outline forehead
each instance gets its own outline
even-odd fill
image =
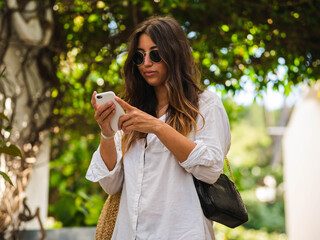
[[[153,49],[157,47],[155,43],[153,41],[147,34],[143,33],[144,34],[141,34],[138,40],[138,44],[137,48],[142,50],[147,51]]]

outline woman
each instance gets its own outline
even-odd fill
[[[197,240],[214,239],[212,223],[203,214],[193,181],[192,175],[201,180],[212,184],[218,179],[223,167],[223,162],[230,146],[230,134],[228,118],[221,102],[217,95],[208,91],[201,91],[198,86],[199,74],[193,60],[188,41],[184,32],[181,27],[174,19],[167,17],[154,17],[140,24],[131,36],[127,59],[124,67],[125,77],[125,89],[124,100],[116,98],[117,102],[125,109],[126,113],[119,120],[119,130],[115,135],[110,126],[110,120],[114,114],[115,105],[110,102],[99,108],[94,98],[96,91],[92,97],[92,104],[95,110],[95,117],[101,129],[101,144],[94,154],[86,177],[92,181],[98,181],[104,190],[109,194],[114,194],[118,191],[122,191],[120,206],[112,239],[150,239]]]

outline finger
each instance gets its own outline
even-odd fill
[[[105,122],[108,122],[107,126],[110,127],[111,130],[111,120],[114,115],[115,115],[116,111],[114,108],[109,114],[109,115],[106,116],[105,119],[102,120],[102,124],[103,126]]]
[[[120,129],[126,134],[127,132],[126,127],[130,126],[132,123],[130,122],[132,122],[130,118],[127,118],[125,117],[126,115],[122,116],[119,119],[118,125],[118,129]]]
[[[127,126],[127,127],[122,129],[122,131],[126,134],[130,133],[130,132],[135,130],[133,125],[131,125]]]
[[[105,129],[110,128],[111,130],[110,121],[115,114],[115,109],[110,109],[106,111],[105,111],[103,115],[100,116],[96,119],[101,129]]]
[[[130,132],[131,131],[140,131],[138,130],[137,129],[137,123],[133,120],[135,119],[130,119],[128,120],[124,122],[123,121],[122,127],[123,128],[121,128],[124,133],[126,134]]]
[[[115,100],[119,103],[121,107],[125,109],[125,110],[129,112],[130,111],[134,109],[135,109],[135,108],[120,98],[116,96],[115,95]]]
[[[106,131],[105,130],[110,132],[110,131],[114,133],[113,129],[111,127],[111,120],[114,116],[116,112],[116,111],[117,110],[113,109],[108,116],[104,119],[103,119],[101,123],[99,123],[99,125],[102,131]],[[109,135],[108,133],[107,135]]]
[[[113,105],[109,107],[105,110],[104,110],[100,116],[100,118],[103,120],[101,121],[105,121],[107,119],[111,119],[110,116],[111,114],[115,113],[115,106],[113,103]]]
[[[118,124],[118,129],[122,129],[122,127],[123,123],[129,120],[130,118],[129,114],[124,114],[126,115],[122,115],[119,119]]]
[[[123,131],[127,131],[128,127],[133,127],[134,123],[135,122],[131,119],[128,120],[124,122],[123,123],[121,127],[121,128]]]
[[[95,110],[98,108],[98,105],[96,101],[95,96],[97,93],[95,90],[92,95],[91,102],[91,103]]]
[[[98,104],[98,108],[96,109],[96,113],[97,117],[100,117],[106,114],[104,113],[106,112],[110,113],[112,111],[110,110],[115,108],[115,104],[111,101],[108,102],[100,106]]]

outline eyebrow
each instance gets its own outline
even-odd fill
[[[157,49],[157,46],[152,46],[150,49],[150,50]],[[138,51],[142,51],[145,52],[145,50],[141,48],[137,48]]]

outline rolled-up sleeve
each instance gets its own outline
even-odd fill
[[[197,124],[199,130],[196,132],[193,138],[196,146],[185,161],[180,164],[184,169],[198,179],[208,183],[213,183],[218,179],[223,168],[223,163],[228,151],[230,147],[231,141],[229,120],[220,98],[215,94],[206,90],[201,97],[199,107],[200,112],[204,118],[205,122],[203,126],[203,120],[201,116],[198,117]]]
[[[100,145],[94,153],[92,157],[91,162],[87,171],[86,176],[87,179],[93,182],[98,182],[105,191],[109,194],[115,194],[121,189],[123,181],[123,166],[122,162],[121,141],[121,135],[118,131],[115,136],[115,141],[117,153],[117,162],[113,170],[111,172],[107,167],[102,158],[100,152]]]

